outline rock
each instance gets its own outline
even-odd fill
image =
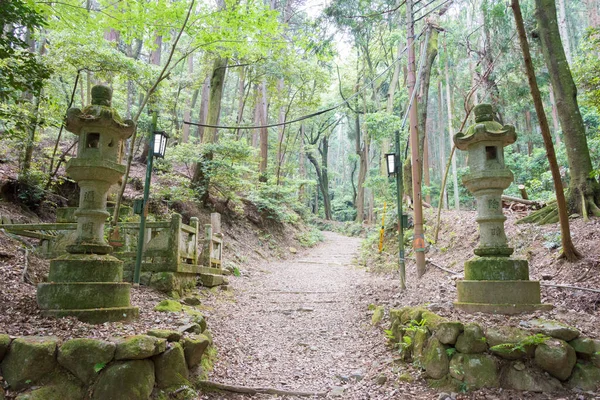
[[[600,368],[597,367],[589,363],[578,362],[574,368],[571,376],[567,382],[567,386],[571,389],[576,389],[584,391],[589,391],[596,392],[600,387]]]
[[[384,385],[387,381],[387,377],[388,376],[381,374],[377,376],[376,383],[379,385]]]
[[[59,364],[68,370],[85,384],[91,384],[96,378],[98,374],[114,357],[116,348],[115,344],[107,341],[83,338],[69,340],[59,347],[57,359]]]
[[[182,336],[181,332],[175,331],[176,330],[156,329],[152,329],[147,332],[147,335],[159,338],[165,339],[169,342],[178,342],[180,341]]]
[[[423,354],[424,349],[426,344],[429,337],[429,333],[427,328],[420,328],[415,331],[413,338],[413,346],[412,350],[413,354],[413,360],[419,362],[421,361]]]
[[[186,305],[195,306],[200,305],[201,303],[200,299],[199,299],[196,297],[191,296],[183,299],[183,301]]]
[[[62,368],[58,368],[54,372],[50,374],[50,379],[44,379],[44,385],[27,392],[23,393],[16,397],[16,400],[83,400],[85,397],[85,391],[79,380]]]
[[[576,361],[576,355],[575,350],[564,341],[559,339],[551,339],[539,345],[538,345],[535,351],[535,363],[541,368],[557,378],[561,380],[565,380],[570,376]]]
[[[165,351],[166,349],[166,340],[152,336],[144,335],[136,335],[128,337],[116,339],[116,346],[115,360],[136,360],[148,358]]]
[[[423,365],[428,376],[434,379],[440,379],[448,373],[449,365],[449,361],[445,346],[439,342],[438,338],[433,338],[429,340],[427,347],[424,349],[423,360]]]
[[[450,399],[450,395],[448,393],[442,392],[438,394],[438,400],[446,400]]]
[[[163,353],[153,358],[154,362],[156,381],[157,386],[160,388],[167,388],[179,385],[189,385],[188,379],[189,375],[183,348],[180,343],[169,343],[167,350]]]
[[[404,373],[400,375],[399,374],[398,379],[399,381],[404,382],[410,383],[414,382],[415,378],[411,375],[408,373]]]
[[[435,333],[436,338],[443,344],[447,344],[454,345],[459,335],[463,332],[464,328],[463,323],[456,321],[450,322],[444,322],[439,324],[437,329]]]
[[[55,368],[56,364],[55,354],[59,339],[53,336],[47,337],[42,337],[31,336],[18,338],[12,341],[8,352],[1,363],[1,369],[5,380],[13,390],[19,390],[34,384]]]
[[[177,301],[168,299],[165,299],[158,303],[154,308],[155,311],[168,312],[179,312],[183,310],[183,308],[182,304]]]
[[[372,325],[377,325],[382,320],[384,316],[385,310],[383,306],[377,306],[374,311],[371,320]]]
[[[538,332],[548,336],[563,340],[568,342],[578,337],[580,334],[579,330],[575,328],[562,323],[558,321],[538,319],[534,320],[528,321],[527,326],[535,332]]]
[[[557,379],[546,374],[534,368],[526,367],[522,362],[516,362],[505,366],[502,372],[501,386],[504,388],[523,391],[542,392],[553,392],[560,391],[562,387],[561,383]]]
[[[458,336],[456,343],[456,347],[457,351],[467,354],[472,354],[485,352],[487,349],[487,340],[484,335],[483,331],[479,325],[474,323],[469,323],[464,325],[464,329],[463,333]]]
[[[533,346],[527,346],[522,349],[506,345],[516,345],[529,336],[527,331],[509,326],[499,326],[497,327],[489,327],[486,331],[486,339],[492,353],[500,357],[511,360],[514,360],[522,358],[528,355],[532,356],[535,349]]]
[[[446,322],[446,318],[440,316],[428,310],[421,310],[421,317],[420,321],[425,326],[431,330],[429,331],[435,331],[441,323]]]
[[[191,323],[183,326],[178,330],[182,333],[183,333],[187,332],[196,334],[200,334],[202,333],[202,329],[200,325],[196,323]]]
[[[574,348],[578,356],[592,356],[596,352],[600,351],[600,340],[593,339],[589,338],[578,338],[569,342],[569,345]]]
[[[202,356],[207,348],[211,342],[209,338],[204,335],[201,334],[197,335],[192,335],[183,339],[183,345],[185,357],[187,364],[190,369],[201,363]]]
[[[148,400],[152,392],[155,381],[154,363],[150,360],[116,361],[102,371],[94,387],[93,391],[92,400]]]
[[[333,386],[330,392],[329,391],[329,396],[334,397],[342,397],[344,394],[344,390],[346,390],[342,387],[337,386]]]
[[[2,361],[10,346],[11,340],[10,336],[6,334],[0,334],[0,362]]]
[[[362,381],[364,378],[364,372],[360,370],[357,370],[350,374],[350,378],[355,380],[358,381]]]
[[[469,389],[473,388],[477,389],[485,387],[499,387],[499,377],[496,360],[493,356],[481,354],[468,354],[456,353],[451,359],[449,368],[450,374],[453,378],[463,381],[468,385]]]
[[[292,254],[297,254],[297,249],[293,247],[289,247],[289,252]]]

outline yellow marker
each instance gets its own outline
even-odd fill
[[[380,232],[379,243],[379,253],[381,253],[383,248],[384,230],[384,225],[386,209],[386,202],[384,202],[383,212],[382,216],[382,220]]]

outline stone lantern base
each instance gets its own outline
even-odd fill
[[[508,314],[516,314],[541,310],[549,310],[554,307],[549,304],[541,304],[540,285],[538,281],[529,281],[528,261],[521,259],[514,259],[506,257],[475,257],[465,263],[465,279],[457,282],[458,301],[454,303],[455,307],[469,313],[478,312]]]
[[[130,306],[130,283],[122,283],[123,269],[123,262],[109,254],[66,254],[50,262],[49,283],[42,283],[38,285],[37,296],[38,303],[44,315],[55,317],[73,316],[84,322],[93,323],[98,323],[120,321],[127,321],[137,318],[139,314],[138,308]]]

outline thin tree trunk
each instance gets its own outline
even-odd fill
[[[568,28],[566,7],[565,0],[558,0],[558,24],[560,35],[563,45],[566,58],[569,64],[572,65],[572,56],[570,38]]]
[[[238,90],[238,105],[237,116],[236,121],[237,125],[240,125],[243,119],[243,115],[244,111],[246,98],[245,93],[245,72],[246,70],[244,66],[239,69]],[[240,138],[240,129],[236,129],[236,137]]]
[[[454,144],[452,138],[453,134],[452,123],[453,116],[452,111],[453,106],[451,93],[451,89],[449,75],[449,67],[448,56],[447,56],[445,66],[446,92],[446,99],[448,118],[448,125],[450,149],[454,148]],[[460,210],[460,203],[458,182],[457,175],[456,158],[453,151],[451,151],[450,156],[452,158],[451,163],[452,168],[453,184],[454,203],[454,207],[457,211]],[[444,41],[444,49],[447,55],[446,44],[446,41]]]
[[[559,145],[561,144],[560,133],[560,128],[559,124],[558,113],[555,99],[554,95],[554,91],[551,84],[550,86],[549,84],[549,92],[552,111],[552,117],[556,144]]]
[[[304,147],[305,129],[305,125],[302,123],[300,128],[301,132],[300,131],[301,141],[301,150],[299,153],[299,175],[301,180],[303,181],[306,179],[306,175],[305,158],[304,154],[305,152]],[[298,193],[298,199],[301,204],[304,204],[305,198],[305,184],[301,183]]]
[[[29,123],[27,127],[27,140],[25,144],[24,156],[20,173],[22,175],[26,175],[29,171],[31,167],[32,158],[36,140],[35,141],[36,132],[38,124],[38,119],[40,104],[40,99],[41,95],[39,92],[37,96],[33,96],[32,103],[32,115],[30,119]]]
[[[440,141],[439,145],[440,151],[440,186],[443,179],[444,169],[445,164],[446,166],[445,141],[445,129],[443,125],[443,84],[442,80],[441,67],[438,75],[439,75],[438,93],[439,103],[439,123]],[[448,209],[447,189],[445,184],[443,190],[443,200],[442,202],[443,208]]]
[[[184,112],[184,121],[190,121],[192,111],[194,107],[195,99],[198,93],[198,90],[194,90],[192,97],[186,101],[186,106]],[[189,139],[190,125],[183,123],[182,139],[182,143],[187,143]],[[188,59],[188,72],[191,76],[193,73],[194,59],[191,54]]]
[[[209,75],[205,80],[202,85],[201,100],[199,110],[199,124],[206,124],[208,111],[208,106],[210,97],[211,87],[211,76]],[[203,142],[205,127],[201,126],[197,126],[197,136],[201,142]]]
[[[512,0],[511,5],[513,9],[516,24],[531,92],[545,145],[549,163],[555,187],[561,232],[561,238],[563,250],[563,256],[570,261],[574,261],[581,258],[581,254],[575,249],[571,239],[566,202],[558,165],[548,122],[543,106],[542,100],[537,83],[528,44],[524,25],[518,0]]]
[[[587,219],[588,211],[600,217],[600,183],[591,177],[592,165],[583,120],[579,110],[577,99],[577,89],[573,80],[563,47],[557,24],[556,6],[554,0],[536,0],[536,17],[543,55],[548,69],[555,96],[566,149],[569,166],[570,178],[568,202],[570,212],[578,213]]]
[[[259,128],[260,150],[259,181],[263,182],[267,182],[267,175],[266,177],[268,162],[268,128],[264,127]],[[259,109],[259,125],[263,126],[267,124],[267,103],[268,103],[266,87],[266,81],[263,80],[260,86],[260,100],[258,105]]]

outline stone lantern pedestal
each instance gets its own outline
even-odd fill
[[[122,283],[123,271],[123,262],[110,255],[112,248],[104,239],[104,226],[109,214],[106,209],[108,192],[111,186],[117,183],[125,171],[125,166],[120,163],[122,142],[133,134],[136,125],[131,120],[123,121],[111,106],[112,90],[104,86],[95,86],[92,90],[92,104],[82,110],[74,108],[67,110],[66,129],[79,136],[77,156],[67,163],[66,170],[68,176],[77,182],[80,188],[79,206],[75,214],[77,221],[77,239],[66,248],[68,253],[50,261],[49,283],[38,284],[37,301],[44,315],[59,317],[74,316],[83,321],[94,323],[134,319],[140,311],[130,305],[130,283]]]
[[[457,149],[468,151],[468,159],[469,173],[463,177],[463,183],[476,199],[478,215],[476,220],[479,225],[480,243],[474,251],[476,256],[465,263],[465,278],[457,283],[458,298],[454,306],[468,312],[483,312],[513,314],[551,308],[550,304],[541,304],[539,281],[529,281],[528,261],[521,259],[510,258],[514,250],[508,246],[504,228],[505,217],[503,213],[501,195],[514,179],[512,172],[505,166],[503,148],[516,141],[515,127],[508,125],[503,126],[493,120],[493,112],[490,104],[480,104],[474,108],[476,123],[468,128],[465,133],[458,133],[453,137]]]

